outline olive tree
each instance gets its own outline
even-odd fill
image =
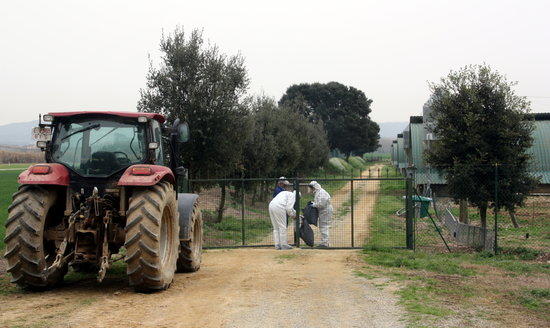
[[[178,118],[189,123],[190,129],[190,140],[180,155],[187,166],[191,177],[203,177],[208,176],[221,177],[233,175],[240,171],[247,128],[248,107],[242,102],[249,83],[243,57],[239,55],[228,56],[220,52],[217,46],[212,44],[205,44],[201,31],[193,30],[188,36],[182,28],[176,28],[171,34],[161,36],[160,47],[162,55],[159,67],[150,63],[146,87],[140,90],[141,97],[137,106],[139,111],[163,113],[171,123]],[[218,211],[218,220],[221,220],[225,206],[225,198],[226,184],[221,184],[222,193]]]
[[[430,84],[432,95],[429,102],[431,123],[427,127],[436,137],[426,154],[427,162],[444,173],[450,193],[455,201],[466,200],[479,209],[482,227],[486,228],[487,224],[486,216],[488,208],[496,210],[503,208],[513,213],[516,207],[523,205],[525,199],[536,182],[529,171],[530,156],[526,152],[532,144],[533,122],[525,118],[530,106],[526,99],[517,95],[513,88],[517,84],[507,80],[505,76],[486,65],[465,66],[457,71],[452,71],[438,83]],[[495,198],[495,187],[498,187],[498,202]],[[498,178],[494,175],[498,169]]]

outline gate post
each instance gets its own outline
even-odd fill
[[[294,188],[296,197],[295,200],[294,208],[296,212],[295,222],[294,239],[294,243],[296,247],[300,247],[300,221],[299,217],[300,213],[300,199],[299,184],[299,180],[297,177],[294,182]]]
[[[407,249],[414,249],[414,219],[414,207],[412,198],[413,190],[412,178],[410,176],[406,178],[406,245]]]
[[[493,250],[495,255],[498,254],[498,222],[499,202],[499,198],[498,200],[499,192],[499,183],[498,162],[497,164],[496,162],[494,171],[495,175],[495,180],[494,201],[495,205],[494,218],[494,248]],[[487,240],[484,240],[484,246],[487,242]]]
[[[354,180],[352,177],[350,185],[351,209],[351,247],[353,248],[355,247],[354,242],[354,183],[353,185]]]
[[[246,242],[245,235],[245,197],[244,180],[244,176],[242,176],[241,179],[241,225],[242,241],[242,245],[244,246]]]

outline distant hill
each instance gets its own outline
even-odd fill
[[[380,137],[383,138],[389,138],[394,139],[398,136],[396,135],[403,132],[403,131],[406,127],[408,123],[408,122],[404,121],[406,122],[387,122],[377,123],[380,127]]]
[[[0,125],[0,145],[11,146],[26,146],[31,145],[35,143],[32,138],[31,133],[32,129],[38,125],[38,121],[29,121],[31,122],[13,123],[4,125]]]

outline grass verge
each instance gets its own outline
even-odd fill
[[[470,253],[450,253],[433,251],[444,249],[432,223],[426,219],[418,219],[415,224],[417,246],[431,246],[426,250],[413,251],[396,248],[405,246],[405,219],[395,213],[405,206],[404,197],[405,181],[381,180],[364,254],[365,267],[354,274],[370,280],[384,276],[400,286],[397,292],[401,304],[406,311],[406,319],[410,327],[479,327],[492,326],[515,327],[550,327],[549,315],[550,311],[550,265],[544,252],[524,247],[506,247],[498,256],[488,252]]]
[[[240,217],[231,216],[225,216],[221,222],[217,223],[210,220],[205,220],[204,225],[204,232],[205,244],[208,246],[217,246],[216,242],[222,242],[225,246],[227,241],[231,241],[236,245],[241,244],[243,240],[242,231],[244,224],[245,238],[245,244],[259,241],[271,232],[272,228],[269,218],[259,218],[245,217],[244,223]],[[203,210],[203,217],[216,217],[216,213],[208,210]]]
[[[410,327],[438,327],[459,326],[476,327],[487,326],[548,327],[548,313],[550,313],[550,267],[548,263],[522,259],[521,253],[510,253],[496,256],[483,253],[434,253],[386,248],[367,247],[364,251],[364,260],[366,264],[358,275],[367,277],[386,276],[401,286],[397,292],[401,304],[407,312],[406,318]]]

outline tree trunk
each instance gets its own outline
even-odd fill
[[[484,229],[488,228],[487,227],[487,204],[485,204],[481,206],[480,205],[479,210],[481,222],[481,227]]]
[[[251,202],[252,204],[250,205],[254,206],[256,204],[257,198],[257,186],[255,185],[253,185],[252,190],[252,195]]]
[[[510,210],[507,212],[509,212],[510,218],[513,224],[514,228],[520,228],[520,227],[517,221],[516,216],[514,211]]]
[[[459,221],[466,224],[469,224],[468,202],[468,201],[464,199],[461,199],[459,203],[460,207],[460,210]]]
[[[267,201],[267,195],[270,194],[270,185],[267,181],[265,182],[264,182],[262,187],[261,190],[260,197],[261,201]]]
[[[221,188],[221,196],[219,205],[217,211],[218,214],[216,219],[216,223],[220,223],[223,219],[223,216],[225,208],[226,192],[226,188],[225,183],[222,183]]]

